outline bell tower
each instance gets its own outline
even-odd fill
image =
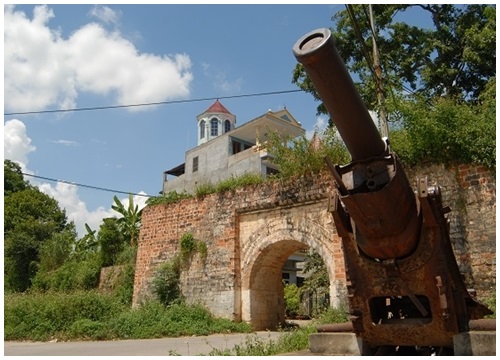
[[[210,107],[201,114],[197,116],[198,130],[198,146],[206,142],[235,128],[236,124],[236,117],[227,110],[217,99]]]

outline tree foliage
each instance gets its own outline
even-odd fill
[[[438,98],[429,105],[427,101],[402,102],[398,108],[398,119],[394,123],[396,130],[392,131],[390,136],[392,148],[407,165],[414,165],[418,163],[441,163],[445,164],[460,163],[471,163],[481,165],[491,169],[496,168],[496,138],[495,105],[491,102],[485,102],[481,105],[459,104],[450,99],[444,98]]]
[[[309,293],[315,303],[313,307],[315,315],[324,311],[329,307],[329,288],[330,282],[328,272],[325,264],[322,258],[316,251],[310,250],[308,254],[308,259],[303,271],[305,273],[309,275],[304,281],[304,283],[301,289],[302,293]]]
[[[4,183],[4,195],[4,229],[5,289],[15,291],[24,291],[29,288],[39,266],[41,251],[45,245],[49,252],[47,243],[51,241],[55,242],[59,235],[71,238],[75,236],[74,223],[68,223],[65,211],[60,209],[56,200],[24,182],[18,166],[14,166],[7,159],[4,163],[5,178],[10,180]]]
[[[116,264],[119,255],[126,245],[126,239],[120,228],[120,224],[116,218],[105,218],[100,226],[98,234],[98,242],[99,242],[102,266],[111,266]]]
[[[10,160],[6,159],[4,162],[4,197],[12,193],[26,189],[29,185],[24,179],[20,166],[16,163]]]
[[[142,211],[138,209],[138,205],[134,205],[133,196],[129,193],[129,203],[127,209],[115,195],[114,197],[114,204],[111,208],[123,216],[118,219],[118,224],[123,235],[129,240],[130,244],[137,244],[139,233],[141,221]]]
[[[413,91],[429,98],[440,96],[449,96],[457,99],[474,101],[478,99],[489,79],[496,75],[496,14],[494,5],[482,5],[420,4],[418,5],[372,5],[375,19],[378,46],[383,75],[388,96],[391,92],[400,93],[408,87]],[[376,88],[370,51],[372,47],[372,35],[368,14],[367,5],[350,5],[352,12],[345,10],[337,12],[332,18],[336,25],[332,32],[337,49],[347,68],[359,80],[357,84],[367,107],[376,108]],[[432,23],[432,27],[419,27],[400,20],[397,16],[414,7],[419,7]],[[297,64],[293,74],[293,82],[319,99],[302,66]],[[318,108],[318,113],[327,113],[322,106]]]
[[[334,129],[329,128],[322,133],[316,132],[312,140],[310,140],[304,135],[294,138],[287,137],[283,138],[280,134],[273,132],[268,133],[267,151],[273,156],[273,163],[279,166],[279,177],[286,178],[307,173],[318,173],[325,165],[324,157],[329,157],[333,162],[340,163],[345,163],[349,161],[349,155],[341,139]]]
[[[422,161],[445,162],[470,162],[495,168],[495,124],[496,26],[496,10],[494,5],[471,4],[467,5],[437,4],[398,5],[372,5],[374,17],[376,41],[379,51],[388,118],[392,125],[391,141],[396,151],[411,164]],[[378,109],[377,88],[371,52],[373,39],[367,5],[348,5],[346,9],[338,12],[332,18],[335,23],[332,33],[340,56],[351,74],[367,107],[374,110]],[[292,82],[320,100],[302,66],[298,63],[293,72]],[[420,12],[421,18],[426,19],[430,26],[420,27],[403,20],[410,9]],[[326,109],[322,103],[318,107],[318,114],[327,114]]]

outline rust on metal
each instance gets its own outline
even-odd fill
[[[355,88],[354,84],[341,59],[334,45],[334,40],[329,29],[319,29],[303,36],[293,47],[293,51],[298,61],[302,63],[337,127],[348,148],[353,160],[362,159],[374,156],[381,156],[385,151],[385,145],[378,135],[378,131],[371,118],[361,98]],[[330,86],[334,83],[335,87]]]
[[[419,178],[414,192],[395,153],[389,151],[384,141],[380,136],[337,51],[329,29],[320,29],[307,34],[297,41],[293,49],[296,58],[304,67],[352,156],[352,162],[344,166],[333,165],[328,159],[327,164],[337,185],[328,205],[342,243],[346,269],[346,280],[350,323],[325,325],[318,328],[319,332],[354,332],[370,347],[380,352],[390,351],[394,347],[430,347],[453,348],[453,335],[474,329],[490,329],[495,323],[481,318],[491,313],[489,309],[475,300],[465,287],[451,245],[446,215],[451,209],[443,205],[439,186],[429,186],[427,178]]]

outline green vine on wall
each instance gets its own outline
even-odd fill
[[[152,283],[153,287],[153,293],[160,302],[166,305],[183,302],[183,299],[180,284],[180,277],[183,268],[187,268],[192,257],[197,252],[204,265],[206,260],[208,249],[207,245],[205,241],[195,239],[191,233],[187,232],[180,238],[180,252],[174,256],[171,260],[161,265],[158,269]]]
[[[205,241],[195,239],[191,233],[187,232],[180,238],[180,250],[182,265],[187,266],[190,260],[197,251],[204,265],[205,263],[208,249]]]

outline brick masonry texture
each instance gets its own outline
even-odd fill
[[[304,176],[287,181],[270,182],[197,198],[183,200],[174,204],[147,207],[143,212],[136,267],[133,302],[135,307],[151,297],[151,283],[159,266],[172,258],[180,251],[179,240],[184,233],[189,232],[197,239],[206,242],[208,249],[205,261],[195,253],[181,275],[182,292],[188,302],[199,302],[204,304],[216,315],[236,320],[253,321],[251,312],[262,313],[265,309],[252,309],[251,298],[247,291],[255,279],[265,280],[264,272],[278,272],[282,263],[265,254],[270,252],[278,257],[285,257],[301,247],[311,246],[317,249],[326,261],[331,283],[330,295],[340,299],[345,293],[345,272],[340,242],[327,208],[327,198],[332,194],[333,180],[328,172],[315,176]],[[482,167],[462,166],[447,168],[442,165],[405,169],[411,185],[415,186],[416,176],[427,176],[430,184],[436,183],[441,187],[444,205],[451,205],[452,211],[448,216],[450,223],[450,235],[456,258],[467,286],[476,290],[479,299],[484,299],[495,291],[496,279],[495,241],[496,237],[496,187],[494,177]],[[276,299],[269,297],[268,302],[273,303]]]

